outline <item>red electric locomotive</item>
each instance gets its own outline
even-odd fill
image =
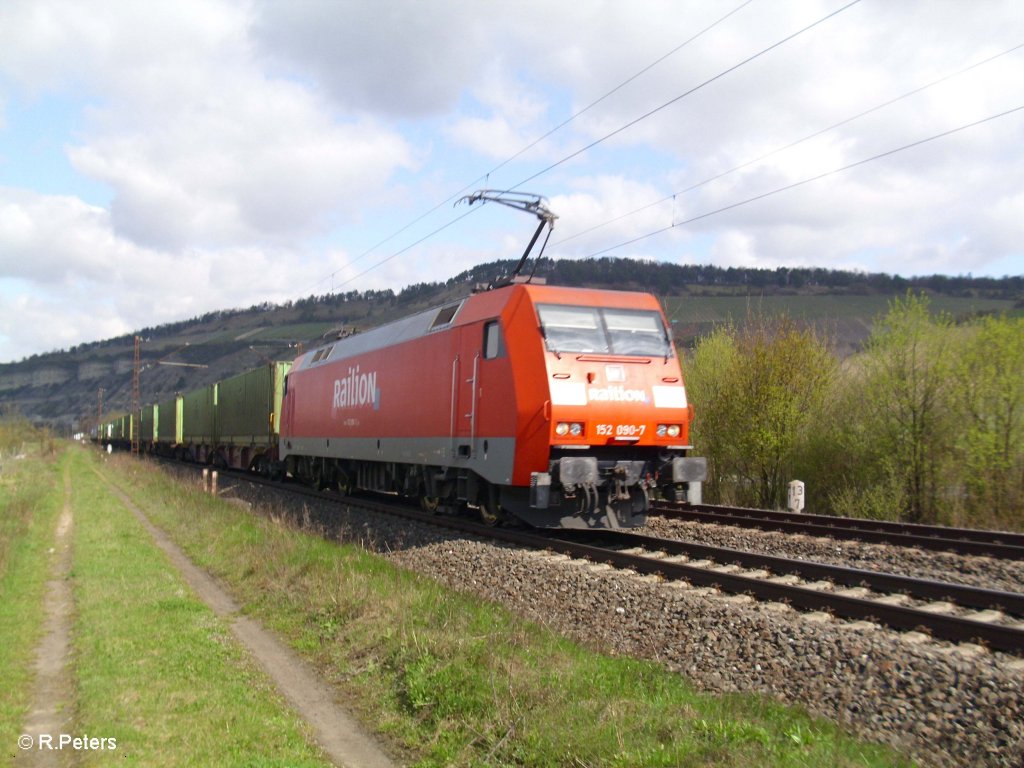
[[[475,508],[485,520],[514,517],[540,527],[630,527],[642,524],[654,489],[672,499],[695,499],[705,472],[705,459],[686,457],[692,416],[677,358],[658,301],[648,294],[555,287],[522,281],[496,288],[315,349],[296,359],[286,381],[279,452],[291,473],[322,486],[334,484],[346,491],[357,488],[418,496],[427,510]]]

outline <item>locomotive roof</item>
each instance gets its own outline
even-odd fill
[[[432,331],[439,330],[450,326],[469,297],[465,297],[454,302],[450,302],[327,344],[321,346],[304,354],[296,363],[294,369],[300,370],[331,361],[335,361],[359,355],[374,350],[383,348],[421,337]]]
[[[475,299],[486,296],[495,296],[518,287],[539,300],[555,300],[564,299],[571,293],[576,300],[587,299],[602,305],[621,306],[635,303],[642,294],[609,290],[534,285],[519,283],[467,296],[455,301],[446,303],[389,323],[320,346],[306,353],[296,360],[293,370],[297,371],[352,357],[412,340],[457,325],[464,306]]]

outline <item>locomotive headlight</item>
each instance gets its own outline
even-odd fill
[[[664,437],[675,438],[679,436],[681,432],[681,426],[673,424],[671,425],[659,424],[656,430],[657,437]]]
[[[656,429],[656,433],[658,437],[665,437],[667,433],[667,425],[659,424]]]
[[[560,422],[556,424],[555,433],[558,436],[563,437],[567,435],[574,437],[578,437],[582,436],[584,431],[582,423]]]

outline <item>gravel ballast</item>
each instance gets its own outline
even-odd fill
[[[809,560],[871,570],[1014,592],[1024,591],[1024,562],[892,546],[752,529],[669,519],[651,516],[643,532],[653,536],[677,539],[783,557]]]
[[[814,614],[809,618],[782,605],[757,603],[747,598],[674,585],[562,557],[518,551],[477,541],[454,539],[395,550],[388,556],[397,563],[497,602],[595,647],[661,661],[711,692],[758,691],[807,707],[875,740],[889,743],[932,765],[1019,766],[1024,758],[1024,672],[993,655],[973,648],[934,643],[920,635],[905,635],[862,624],[835,621]]]
[[[659,661],[710,692],[761,692],[837,721],[867,739],[892,745],[927,766],[1024,766],[1024,661],[973,646],[936,642],[918,633],[899,633],[869,624],[834,620],[822,614],[802,614],[785,606],[683,585],[562,556],[515,549],[428,526],[342,506],[339,502],[317,501],[243,484],[233,491],[296,519],[310,521],[331,537],[358,542],[400,565],[502,605],[598,650]],[[806,558],[913,574],[916,564],[901,571],[882,562],[899,562],[901,549],[869,546],[892,552],[859,556],[862,544],[803,538],[796,546],[831,547],[833,560],[807,551]],[[691,536],[668,532],[655,522],[647,533],[763,551],[779,543],[738,543],[767,534],[744,530],[729,542]],[[992,586],[970,560],[988,560],[948,555],[957,561],[955,570]],[[943,568],[943,579],[962,581]]]

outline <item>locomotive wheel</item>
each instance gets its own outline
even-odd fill
[[[481,520],[485,525],[493,527],[505,522],[507,518],[500,504],[497,491],[493,486],[487,485],[480,494],[478,502],[478,514]]]
[[[270,477],[270,462],[266,454],[259,454],[253,461],[250,470],[263,477],[268,478]]]
[[[310,462],[309,470],[310,470],[309,479],[311,487],[317,491],[324,490],[324,469],[323,462],[314,458]]]
[[[502,520],[500,513],[491,509],[487,502],[482,502],[478,508],[478,513],[480,518],[484,525],[494,527],[498,525]]]
[[[350,496],[354,493],[355,487],[353,482],[348,474],[344,472],[339,472],[337,483],[337,488],[339,493],[344,496]]]
[[[441,499],[435,496],[420,495],[420,503],[421,509],[426,512],[434,515],[438,514],[441,506]]]

